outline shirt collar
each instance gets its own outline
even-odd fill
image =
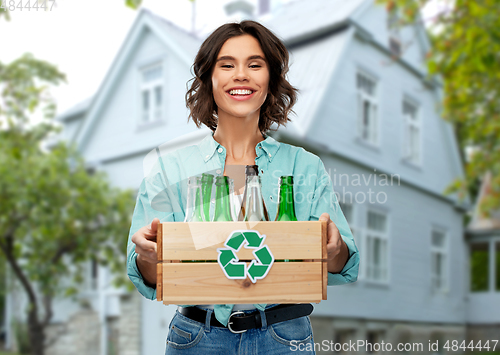
[[[256,146],[256,153],[258,157],[265,154],[270,163],[274,157],[279,149],[280,143],[270,136],[264,134],[264,140],[260,142]],[[204,138],[198,145],[203,156],[205,163],[212,158],[218,148],[223,146],[216,141],[213,137],[214,132],[212,132]]]

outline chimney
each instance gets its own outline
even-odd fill
[[[272,0],[259,0],[259,15],[263,15],[270,12],[270,1]]]
[[[249,19],[253,19],[254,9],[254,5],[248,1],[244,0],[234,0],[227,3],[224,7],[225,11],[230,21],[234,21],[237,22]]]

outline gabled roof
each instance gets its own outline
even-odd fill
[[[332,29],[345,22],[356,14],[360,9],[361,5],[365,6],[371,4],[372,0],[304,0],[300,1],[295,1],[281,8],[274,16],[263,23],[269,28],[278,35],[289,45],[303,39],[317,36]]]
[[[491,212],[490,216],[486,217],[480,210],[480,206],[485,197],[493,193],[492,184],[492,176],[491,172],[487,172],[484,177],[481,186],[480,190],[474,210],[472,219],[467,228],[468,231],[472,233],[492,231],[495,230],[500,230],[500,210],[495,211]]]
[[[87,141],[87,137],[91,131],[114,86],[115,82],[120,79],[120,75],[127,64],[127,60],[139,43],[141,39],[142,34],[146,29],[152,32],[170,48],[171,52],[175,55],[189,67],[191,66],[198,47],[200,44],[200,40],[166,20],[161,18],[144,8],[141,9],[129,32],[96,94],[91,101],[86,103],[88,111],[80,129],[76,133],[72,141],[76,141],[78,148],[82,150]],[[86,106],[82,104],[82,109]]]

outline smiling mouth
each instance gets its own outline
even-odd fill
[[[229,90],[228,93],[232,96],[242,96],[251,95],[254,91],[246,89],[232,89],[234,90]]]

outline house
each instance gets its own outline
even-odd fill
[[[492,184],[492,176],[489,171],[483,179],[477,201],[472,218],[467,227],[466,233],[470,258],[470,271],[469,275],[470,292],[467,296],[467,318],[469,338],[476,344],[480,340],[483,344],[487,340],[495,340],[500,332],[500,310],[498,306],[500,302],[500,211],[492,211],[488,217],[481,211],[480,206],[485,197],[493,193]]]
[[[360,273],[357,283],[328,288],[328,300],[317,305],[311,318],[316,342],[341,343],[363,339],[371,343],[418,344],[408,352],[429,351],[429,342],[437,343],[440,351],[447,340],[465,341],[473,303],[468,290],[467,248],[462,222],[466,207],[454,196],[443,196],[444,189],[455,178],[463,175],[458,147],[451,126],[441,119],[437,109],[442,93],[440,81],[428,78],[423,60],[430,46],[422,24],[398,28],[396,18],[372,0],[298,0],[281,6],[273,6],[273,13],[263,15],[260,20],[284,40],[291,53],[290,82],[301,91],[293,123],[273,134],[277,140],[300,146],[320,156],[329,172],[344,213],[350,224],[361,255]],[[208,133],[207,129],[198,130],[187,118],[184,97],[194,57],[202,41],[151,12],[142,8],[96,94],[58,117],[65,127],[62,138],[75,143],[92,168],[106,171],[116,186],[137,189],[155,154],[198,142]],[[175,307],[144,299],[136,292],[130,293],[106,288],[106,270],[94,269],[94,284],[86,290],[87,307],[96,311],[93,322],[102,335],[96,335],[103,355],[111,340],[122,354],[155,354],[164,351],[167,328]],[[82,308],[71,304],[56,314],[56,322],[74,321],[70,315]],[[337,351],[332,344],[317,350],[318,354]],[[363,347],[358,352],[375,352],[379,350]],[[259,1],[267,9],[269,2]],[[51,353],[58,354],[57,345]]]

